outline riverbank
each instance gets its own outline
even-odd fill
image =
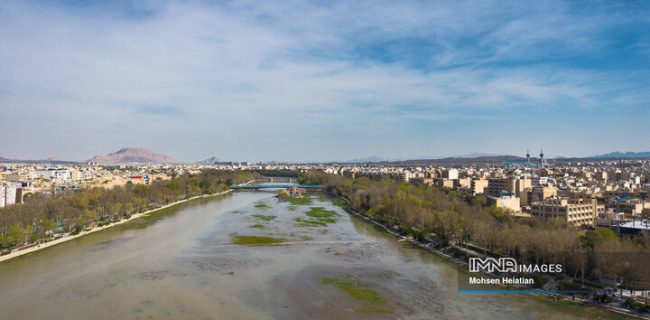
[[[90,230],[86,231],[82,231],[79,233],[74,235],[70,235],[57,239],[43,243],[21,250],[16,250],[6,255],[0,256],[0,263],[15,258],[31,253],[50,247],[90,234],[96,232],[119,225],[144,217],[152,213],[191,201],[199,199],[213,197],[223,195],[232,192],[232,188],[225,191],[216,193],[197,196],[171,203],[158,208],[139,213],[133,214],[128,218],[101,227],[97,226]]]
[[[344,209],[349,213],[364,221],[373,225],[398,239],[398,241],[408,241],[410,245],[437,255],[447,261],[457,265],[468,266],[468,262],[448,254],[431,246],[431,243],[423,242],[401,234],[388,226],[360,212],[354,210],[350,208],[350,200],[341,196],[330,194],[331,196],[346,201],[347,205]],[[638,313],[638,312],[619,307],[593,304],[589,300],[573,296],[572,297],[566,296],[556,293],[539,293],[531,292],[530,295],[539,298],[546,298],[546,302],[552,302],[547,300],[549,298],[556,298],[564,304],[564,308],[574,307],[579,308],[591,308],[591,310],[599,310],[603,312],[609,313],[613,316],[621,316],[638,319],[649,319],[647,315]],[[498,277],[498,275],[490,273],[482,272],[487,275],[494,277]]]

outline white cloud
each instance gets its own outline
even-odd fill
[[[254,144],[261,134],[269,134],[268,139],[285,139],[292,131],[339,136],[335,131],[353,133],[361,122],[380,139],[385,125],[393,125],[398,135],[414,121],[436,122],[556,106],[595,108],[610,102],[636,104],[648,95],[639,91],[627,91],[628,96],[601,96],[602,88],[626,88],[625,74],[603,76],[597,72],[548,64],[543,57],[571,56],[602,48],[601,29],[614,23],[598,13],[578,18],[557,2],[526,8],[515,4],[487,5],[483,2],[450,2],[436,5],[414,2],[336,2],[320,5],[302,1],[262,2],[239,1],[222,5],[171,3],[144,8],[146,15],[132,15],[121,8],[82,8],[26,2],[0,4],[0,109],[6,116],[0,117],[0,126],[17,132],[25,123],[35,121],[52,133],[50,142],[37,136],[27,142],[17,133],[13,151],[28,144],[51,153],[69,142],[70,132],[90,132],[93,139],[81,140],[73,154],[77,159],[123,145],[145,144],[188,160],[206,156],[204,148],[179,142],[191,140],[200,145],[243,129],[236,141],[219,141],[217,147],[230,157],[265,157],[252,151],[245,154],[237,150],[237,143]],[[401,57],[414,52],[397,51],[392,63],[360,57],[354,52],[372,49],[372,45],[382,41],[405,38],[422,38],[434,49],[415,56],[429,62],[428,67],[415,68]],[[312,151],[292,151],[295,158],[304,158]],[[165,109],[168,116],[152,115],[157,107]],[[532,60],[544,63],[520,64]]]

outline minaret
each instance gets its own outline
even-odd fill
[[[542,149],[540,149],[540,151],[539,166],[542,167],[544,166],[544,154]]]

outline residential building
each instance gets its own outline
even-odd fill
[[[488,187],[488,180],[484,179],[473,179],[471,182],[471,187],[472,193],[473,195],[486,193],[485,192]]]
[[[520,198],[513,195],[507,195],[509,196],[504,195],[499,197],[488,197],[489,202],[499,208],[505,209],[513,213],[517,213],[521,212]]]
[[[605,213],[605,206],[597,203],[596,199],[582,200],[584,199],[552,198],[531,204],[531,216],[550,219],[561,218],[573,227],[588,226],[593,227],[598,216]]]

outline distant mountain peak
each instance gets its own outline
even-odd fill
[[[616,151],[605,154],[598,155],[593,157],[598,158],[632,158],[636,159],[641,158],[650,158],[650,151],[642,152],[627,152]]]
[[[451,158],[471,158],[490,157],[507,156],[509,155],[499,154],[490,153],[478,152],[475,152],[467,154],[459,155]]]
[[[207,159],[196,162],[196,164],[203,165],[211,165],[219,162],[220,160],[215,156],[213,156]]]
[[[377,156],[369,156],[369,157],[354,159],[346,161],[343,162],[347,163],[369,163],[380,162],[385,161],[385,159]]]
[[[148,153],[152,153],[154,152],[149,149],[141,147],[124,147],[115,152],[109,154],[119,154],[130,153],[143,152]]]
[[[93,156],[93,157],[85,162],[96,163],[104,165],[134,164],[173,164],[180,163],[180,161],[165,155],[156,153],[149,149],[140,147],[124,147],[117,151],[104,156],[98,155]]]

